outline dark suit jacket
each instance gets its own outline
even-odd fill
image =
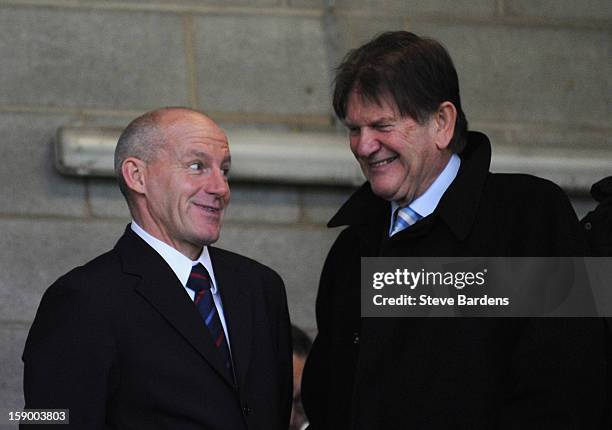
[[[368,183],[356,192],[330,222],[330,226],[348,225],[333,245],[323,269],[317,300],[317,323],[319,331],[306,364],[302,382],[302,400],[313,430],[365,429],[369,430],[418,429],[600,429],[603,411],[605,363],[603,352],[603,323],[596,319],[509,318],[360,318],[360,256],[447,256],[584,256],[585,242],[569,201],[558,187],[545,180],[525,175],[489,174],[490,146],[487,137],[478,133],[470,133],[470,142],[463,155],[460,171],[433,213],[408,229],[388,238],[390,204],[373,194]]]
[[[28,337],[24,353],[24,388],[26,408],[70,408],[70,428],[87,429],[237,429],[284,430],[288,426],[292,389],[290,326],[283,282],[274,271],[252,260],[224,250],[208,247],[222,299],[237,380],[237,386],[225,376],[221,361],[198,311],[166,262],[128,227],[113,250],[70,272],[54,283],[44,295]]]

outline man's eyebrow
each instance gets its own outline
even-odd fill
[[[193,158],[198,158],[202,159],[206,161],[210,161],[212,159],[211,155],[207,152],[199,150],[192,150],[194,151],[190,151],[184,155],[183,159],[187,160]],[[231,157],[232,156],[228,155],[222,160],[221,164],[231,164]]]
[[[204,159],[208,159],[207,160],[211,158],[209,154],[207,152],[198,150],[193,150],[186,153],[183,158],[191,158],[195,157]]]
[[[374,126],[382,124],[387,124],[387,123],[395,121],[395,117],[391,116],[385,116],[383,117],[377,118],[366,123],[367,126]],[[358,127],[358,125],[351,122],[345,119],[344,124],[347,128]]]
[[[387,117],[382,117],[370,122],[370,125],[374,125],[387,124],[391,122],[395,121],[395,117],[389,116],[385,116]]]

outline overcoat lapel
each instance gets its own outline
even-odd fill
[[[209,252],[213,266],[215,277],[222,299],[224,314],[227,325],[234,368],[239,386],[244,386],[244,381],[246,377],[250,360],[251,350],[253,346],[252,331],[253,324],[252,319],[252,309],[251,290],[245,286],[252,283],[248,278],[248,274],[236,267],[232,267],[223,257],[219,250],[213,247],[209,247]]]
[[[122,259],[124,272],[139,276],[142,280],[135,287],[136,292],[142,296],[182,337],[197,350],[208,363],[229,384],[233,386],[233,382],[227,376],[221,355],[214,346],[212,337],[206,328],[198,311],[191,301],[174,273],[161,256],[132,231],[129,225],[124,235],[117,244],[116,248]]]

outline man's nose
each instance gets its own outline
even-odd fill
[[[227,177],[221,169],[214,169],[209,176],[205,188],[206,192],[218,196],[223,196],[229,193],[229,185],[227,179]]]
[[[366,158],[370,156],[377,151],[380,147],[380,142],[375,131],[363,128],[360,133],[356,140],[353,150],[355,155],[361,158]]]

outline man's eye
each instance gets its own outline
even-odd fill
[[[354,136],[359,134],[360,130],[358,127],[349,127],[348,129],[349,135],[350,135]]]
[[[228,168],[224,168],[223,170],[222,168],[223,175],[226,177],[228,177],[230,169]]]
[[[379,131],[387,131],[391,129],[391,125],[389,124],[380,124],[375,126],[375,129]]]
[[[190,170],[197,171],[202,170],[203,164],[199,162],[197,162],[190,164],[189,167]]]

